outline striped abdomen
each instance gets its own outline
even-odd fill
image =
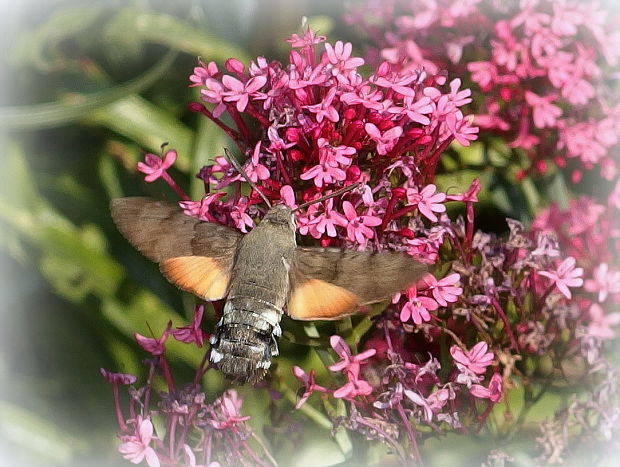
[[[261,380],[271,364],[271,358],[279,354],[276,339],[281,335],[280,322],[282,311],[267,302],[253,297],[237,296],[229,298],[225,305],[222,318],[218,324],[212,340],[211,361],[228,377],[236,381],[255,383]]]

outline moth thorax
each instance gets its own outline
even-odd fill
[[[276,339],[281,333],[279,323],[282,312],[272,305],[259,303],[263,301],[252,297],[231,297],[225,305],[222,318],[217,325],[215,334],[212,338],[211,360],[226,376],[235,381],[255,383],[261,380],[270,366],[272,357],[278,354]]]

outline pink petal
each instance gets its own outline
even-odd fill
[[[235,78],[229,75],[224,75],[222,79],[222,83],[229,89],[234,90],[232,91],[243,92],[244,90],[244,85],[242,82]]]
[[[377,126],[371,123],[366,123],[364,127],[366,132],[371,138],[376,139],[381,139],[381,133]]]
[[[358,216],[356,211],[352,204],[348,201],[344,201],[342,207],[345,214],[348,220],[351,221],[357,218]]]
[[[160,462],[158,457],[154,449],[150,447],[146,449],[145,454],[145,458],[149,467],[160,467]]]

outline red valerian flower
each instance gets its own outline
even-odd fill
[[[174,150],[170,150],[166,152],[163,160],[158,156],[154,154],[145,154],[145,162],[138,162],[137,166],[138,170],[147,176],[143,179],[147,182],[153,182],[164,175],[164,174],[175,162],[177,158],[177,152]]]
[[[170,333],[172,322],[168,322],[167,327],[159,338],[149,338],[137,333],[134,334],[134,337],[139,345],[145,350],[155,356],[163,355],[165,348],[165,343]]]
[[[476,384],[472,385],[470,389],[470,393],[475,397],[483,399],[489,399],[493,402],[496,403],[500,401],[502,397],[503,391],[503,381],[502,376],[498,373],[494,373],[490,381],[488,388],[485,388],[484,386]]]
[[[556,286],[565,297],[569,299],[571,298],[571,293],[569,287],[579,287],[583,285],[583,281],[582,277],[583,273],[583,267],[575,268],[576,260],[572,257],[568,257],[559,265],[555,271],[539,271],[538,274],[551,279]]]
[[[150,467],[160,467],[160,461],[155,451],[150,445],[153,438],[153,427],[152,422],[148,419],[143,419],[139,417],[136,423],[136,431],[134,435],[121,437],[122,443],[119,447],[119,451],[124,458],[135,464],[140,464],[144,459]]]
[[[292,369],[294,376],[301,381],[304,386],[304,392],[302,396],[295,406],[296,409],[299,409],[307,400],[314,391],[325,392],[329,391],[325,388],[315,383],[315,371],[311,369],[309,373],[307,373],[301,368],[295,364]]]
[[[482,341],[473,346],[471,350],[465,352],[459,347],[455,345],[450,348],[450,353],[459,368],[465,368],[474,373],[475,374],[481,374],[485,373],[487,367],[493,363],[494,355],[492,352],[487,352],[488,348],[488,344]]]
[[[238,395],[237,390],[232,389],[225,392],[216,402],[220,408],[217,420],[212,420],[211,423],[213,427],[219,430],[223,430],[237,425],[250,419],[250,416],[241,416],[240,411],[242,404],[242,400]]]
[[[200,349],[204,344],[204,340],[209,336],[200,328],[204,312],[204,305],[198,305],[194,313],[194,317],[191,325],[176,328],[175,330],[171,330],[170,333],[176,340],[186,343],[195,343]]]
[[[589,309],[589,313],[590,323],[588,324],[587,331],[588,335],[601,339],[611,339],[615,338],[616,334],[612,327],[620,324],[620,312],[606,313],[602,307],[597,303],[593,303]]]

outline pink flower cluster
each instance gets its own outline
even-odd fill
[[[620,180],[610,194],[606,206],[586,196],[572,200],[566,210],[560,209],[557,205],[553,205],[538,215],[532,227],[540,231],[551,233],[558,238],[560,246],[572,256],[564,261],[555,272],[547,275],[565,295],[568,290],[561,288],[563,283],[570,286],[571,274],[579,270],[583,273],[583,287],[575,298],[575,303],[579,306],[581,321],[583,326],[582,337],[590,340],[589,359],[598,356],[598,351],[592,348],[593,340],[598,342],[615,338],[617,333],[613,328],[620,323],[620,270],[618,266],[620,257],[620,205],[618,201],[620,193]],[[574,268],[576,262],[582,267]]]
[[[529,0],[521,2],[499,2],[492,0],[474,0],[456,3],[448,0],[368,0],[350,10],[347,18],[351,24],[360,25],[374,40],[375,47],[368,56],[384,60],[400,71],[424,69],[431,73],[447,70],[473,82],[475,122],[489,135],[498,134],[513,147],[523,149],[532,161],[531,170],[545,173],[550,159],[561,168],[574,159],[573,180],[579,180],[582,169],[600,168],[601,175],[611,181],[619,171],[614,154],[619,151],[620,105],[605,80],[618,70],[620,51],[620,31],[614,28],[614,20],[604,7],[575,0]]]
[[[411,70],[399,71],[385,61],[366,79],[358,70],[365,60],[353,56],[351,43],[323,44],[326,39],[307,29],[302,36],[294,35],[288,40],[292,47],[287,65],[259,57],[247,67],[236,60],[228,59],[224,73],[213,63],[201,64],[190,78],[194,86],[200,86],[202,99],[215,107],[210,112],[204,104],[194,103],[189,107],[215,121],[235,142],[240,152],[248,157],[243,168],[269,200],[293,205],[310,200],[356,182],[360,182],[360,188],[344,197],[313,205],[297,213],[298,232],[328,245],[380,249],[387,244],[381,239],[389,234],[405,250],[413,239],[410,231],[400,232],[416,209],[432,222],[437,222],[436,213],[444,212],[446,196],[430,184],[442,152],[454,139],[465,145],[477,138],[477,130],[459,109],[471,100],[469,90],[460,90],[460,80],[454,79],[445,91],[446,76]],[[188,214],[234,226],[245,232],[265,210],[256,192],[244,197],[238,193],[223,200],[221,193],[208,194],[200,201],[186,201],[182,205]],[[214,164],[203,169],[200,176],[217,189],[242,182],[223,156],[217,156]],[[417,238],[418,243],[427,246],[428,240]],[[432,261],[432,254],[428,252],[426,260]]]
[[[205,393],[200,390],[200,381],[209,368],[206,359],[198,366],[193,383],[180,387],[175,381],[166,357],[166,346],[169,337],[185,344],[201,348],[206,336],[200,328],[204,310],[203,305],[196,307],[193,321],[190,325],[174,328],[170,322],[159,337],[149,338],[135,333],[136,342],[153,358],[146,360],[149,369],[147,379],[141,387],[133,387],[138,378],[130,374],[114,373],[101,369],[101,374],[112,386],[116,415],[120,431],[119,436],[121,443],[118,449],[124,458],[135,464],[145,461],[151,467],[163,465],[178,465],[220,467],[220,461],[231,463],[243,463],[249,458],[260,465],[267,465],[246,441],[252,433],[246,423],[251,418],[241,414],[242,400],[234,389],[227,390],[209,404]],[[121,385],[131,385],[128,408],[123,407],[119,390]],[[163,419],[165,428],[156,434],[152,421],[155,414]],[[167,387],[166,391],[155,390],[155,379],[158,374],[162,375]],[[197,455],[201,457],[202,463],[196,464]]]

